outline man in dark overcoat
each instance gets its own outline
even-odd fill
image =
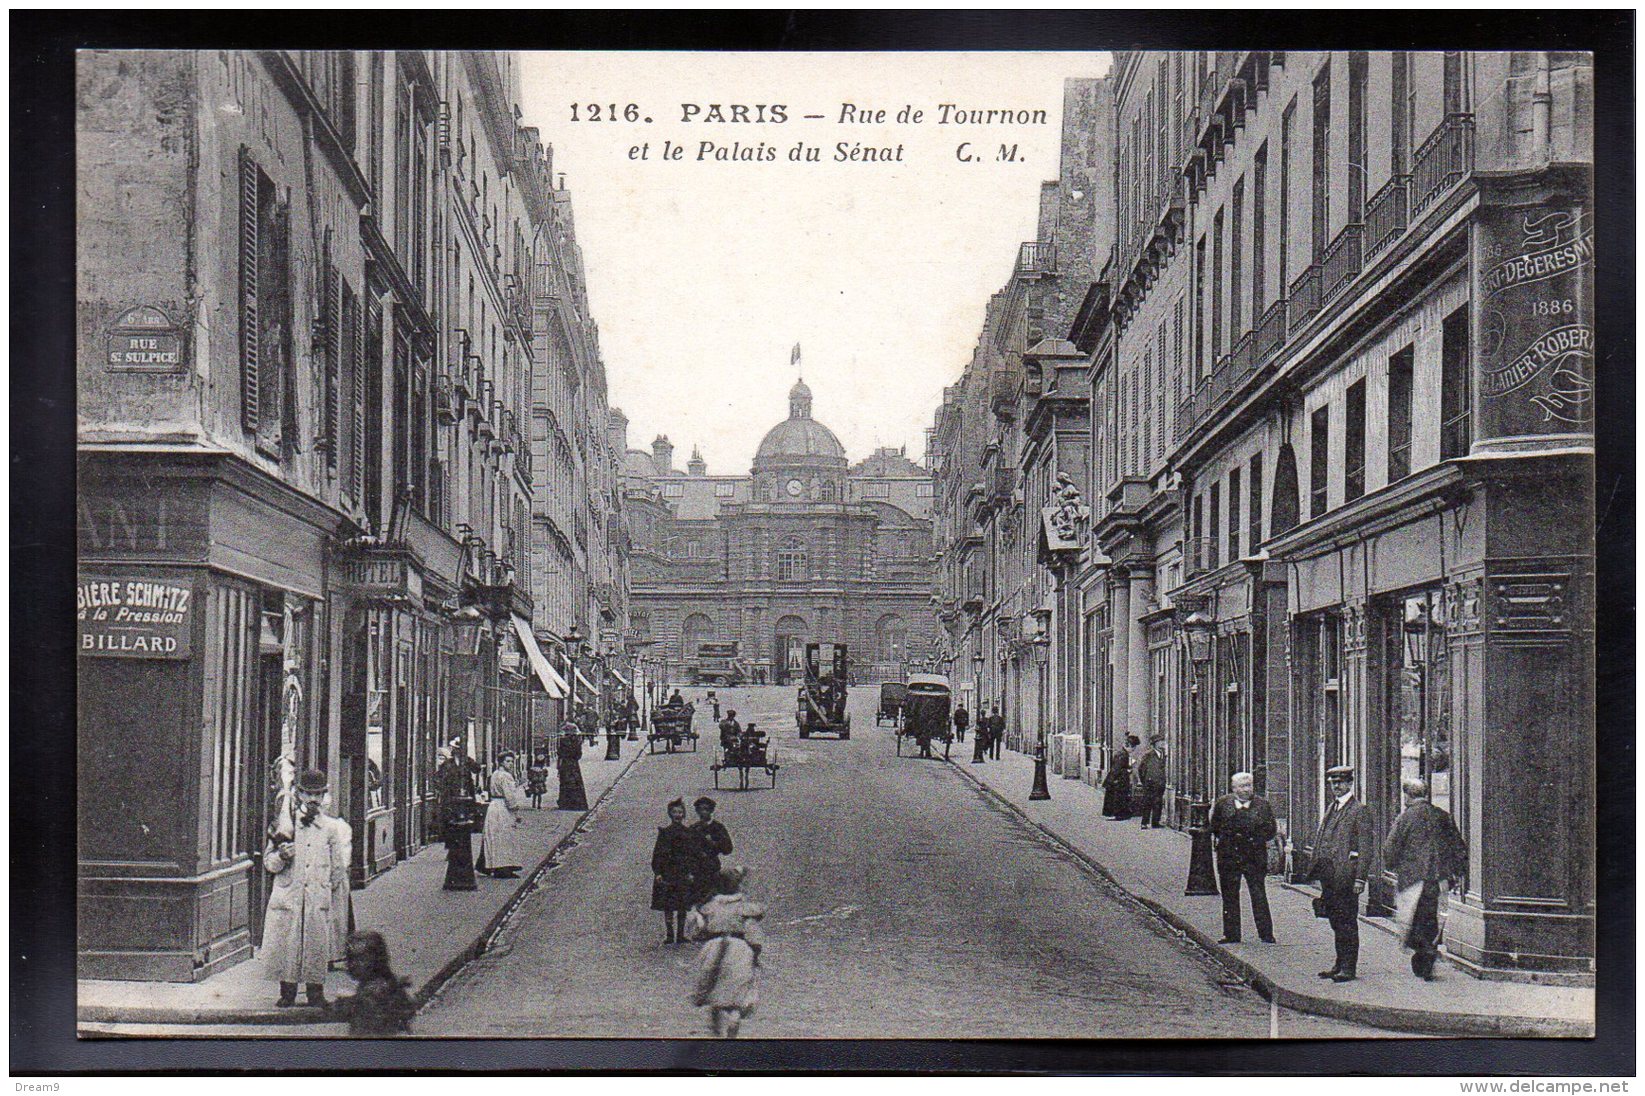
[[[957,740],[963,743],[965,739],[965,734],[970,722],[970,715],[964,705],[960,704],[954,710],[952,714],[952,720]]]
[[[1243,772],[1232,775],[1230,794],[1219,797],[1211,811],[1209,825],[1216,844],[1216,860],[1223,905],[1223,944],[1239,943],[1241,939],[1241,920],[1239,908],[1239,891],[1242,878],[1249,890],[1254,921],[1260,938],[1265,943],[1275,943],[1271,913],[1266,893],[1267,846],[1277,832],[1276,818],[1268,801],[1255,795],[1253,774]]]
[[[1134,767],[1139,793],[1138,809],[1141,815],[1141,828],[1160,828],[1164,797],[1167,785],[1167,770],[1161,747],[1164,741],[1156,736],[1137,760]]]
[[[1358,909],[1374,848],[1371,812],[1358,799],[1354,790],[1355,771],[1349,766],[1337,766],[1327,770],[1326,778],[1331,800],[1313,843],[1313,858],[1307,878],[1321,882],[1321,907],[1330,924],[1334,935],[1336,961],[1332,968],[1318,974],[1339,983],[1356,979],[1359,946]]]
[[[1413,951],[1411,964],[1414,975],[1432,981],[1438,954],[1438,905],[1442,880],[1448,890],[1467,870],[1467,845],[1450,815],[1430,801],[1427,781],[1412,777],[1401,782],[1405,807],[1391,829],[1384,847],[1384,863],[1396,874],[1397,886],[1396,908],[1408,926],[1403,943]]]

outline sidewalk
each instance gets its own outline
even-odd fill
[[[1409,959],[1384,919],[1363,918],[1358,980],[1340,985],[1320,980],[1316,972],[1332,962],[1331,932],[1312,912],[1312,891],[1269,878],[1268,892],[1278,944],[1263,944],[1255,940],[1248,899],[1242,890],[1241,905],[1248,943],[1222,945],[1220,896],[1184,897],[1191,843],[1188,835],[1169,829],[1141,830],[1137,821],[1116,822],[1101,815],[1101,789],[1050,774],[1050,801],[1028,802],[1034,767],[1033,758],[1005,750],[1001,760],[973,766],[968,752],[951,758],[955,768],[1245,977],[1270,999],[1287,1008],[1394,1029],[1431,1034],[1527,1037],[1591,1037],[1594,1033],[1594,989],[1479,980],[1442,960],[1436,982],[1424,983],[1410,974]]]
[[[553,810],[555,781],[541,811],[529,809],[522,813],[521,835],[528,861],[518,879],[496,879],[479,874],[477,892],[443,891],[446,851],[443,844],[431,845],[353,893],[356,927],[374,929],[384,934],[396,973],[410,980],[412,993],[420,1002],[477,953],[541,866],[587,817],[581,812]],[[279,987],[263,979],[259,963],[250,959],[200,983],[79,980],[77,1018],[82,1023],[258,1024],[311,1023],[326,1020],[321,1011],[302,1007],[280,1010],[273,1005]],[[604,762],[604,736],[584,755],[582,770],[591,810],[646,749],[646,742],[624,742],[621,761]],[[339,969],[327,975],[327,996],[354,992],[352,980]]]

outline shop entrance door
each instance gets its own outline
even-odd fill
[[[257,715],[256,729],[244,774],[247,809],[243,816],[245,828],[244,847],[250,851],[251,865],[248,881],[248,913],[250,938],[254,946],[260,946],[271,877],[262,864],[267,828],[272,821],[281,779],[279,762],[281,754],[283,673],[281,655],[274,653],[260,656],[256,681]]]

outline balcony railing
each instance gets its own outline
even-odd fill
[[[1365,257],[1367,261],[1405,231],[1408,224],[1408,202],[1411,177],[1407,175],[1396,175],[1370,199],[1365,211]]]
[[[1413,162],[1411,211],[1413,217],[1421,214],[1440,196],[1469,173],[1473,165],[1473,136],[1474,122],[1472,114],[1457,113],[1449,115],[1419,149]]]
[[[1287,299],[1280,296],[1263,314],[1256,332],[1256,361],[1264,364],[1271,360],[1283,346],[1287,337]]]
[[[1319,301],[1321,305],[1329,301],[1349,283],[1361,270],[1363,261],[1363,242],[1365,227],[1363,223],[1350,223],[1345,226],[1327,248],[1319,263],[1320,275]]]
[[[433,379],[433,400],[436,417],[442,424],[452,424],[460,421],[462,399],[457,393],[455,385],[449,376],[438,374]]]
[[[1238,387],[1253,371],[1256,365],[1255,340],[1255,331],[1246,331],[1235,343],[1230,355],[1232,374],[1229,381],[1230,389]]]
[[[1292,284],[1287,304],[1288,331],[1293,333],[1299,330],[1320,307],[1319,289],[1320,285],[1320,267],[1316,264],[1305,269]]]
[[[1031,241],[1021,244],[1017,269],[1018,273],[1026,275],[1050,274],[1056,271],[1056,252],[1054,243]]]

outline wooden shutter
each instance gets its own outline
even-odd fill
[[[366,445],[366,370],[374,364],[366,361],[365,349],[367,344],[366,310],[356,306],[355,313],[357,328],[351,365],[353,383],[352,388],[353,425],[351,469],[354,497],[363,504],[364,499]]]
[[[327,468],[333,475],[337,473],[341,407],[341,354],[340,280],[337,270],[330,262],[328,257],[324,265],[321,307],[325,377],[325,394],[323,427]]]
[[[360,349],[359,340],[360,330],[357,300],[348,283],[340,279],[341,285],[339,376],[340,386],[339,402],[348,406],[348,414],[341,423],[338,441],[344,491],[355,500],[359,499],[358,479],[355,468],[357,452],[357,417],[354,413],[355,391],[359,366]]]
[[[259,227],[258,212],[259,170],[246,148],[242,147],[239,154],[239,260],[240,292],[239,313],[242,399],[241,404],[243,429],[254,434],[259,428],[261,407],[259,285]]]

